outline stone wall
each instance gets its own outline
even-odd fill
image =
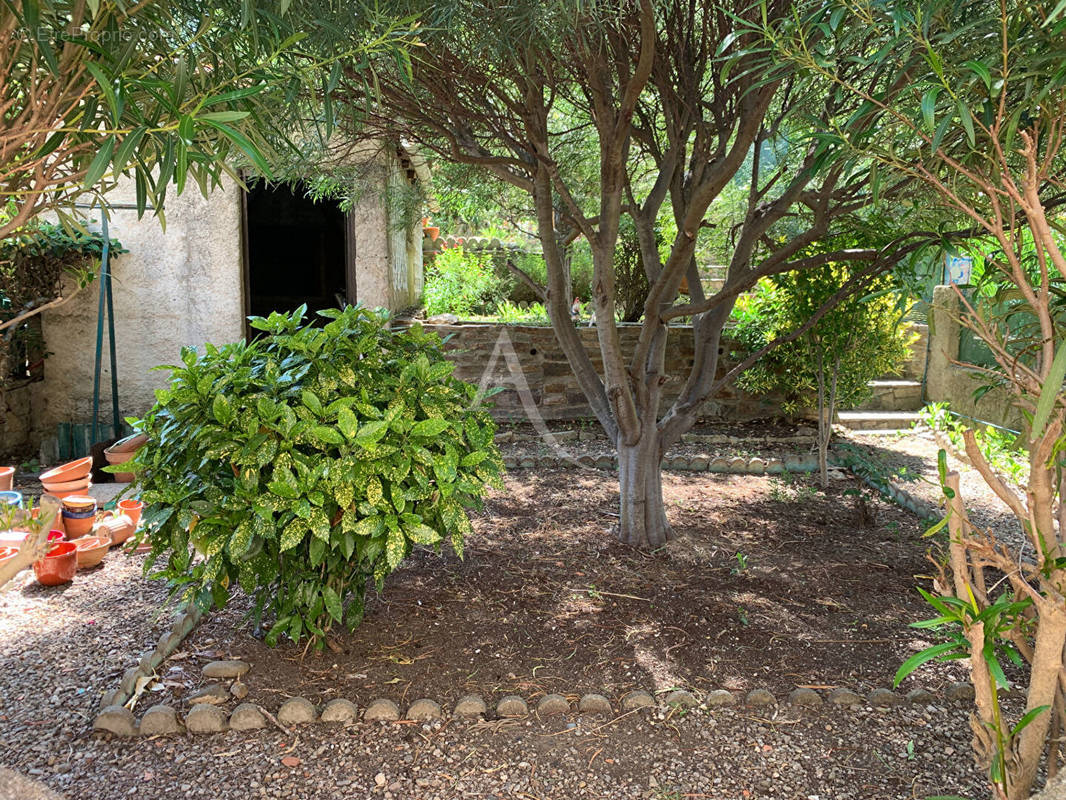
[[[961,328],[959,320],[959,301],[954,286],[938,286],[934,288],[933,302],[930,312],[930,334],[926,392],[926,402],[948,402],[951,410],[960,414],[1018,430],[1022,429],[1024,420],[1019,410],[1011,406],[1008,394],[1000,388],[992,389],[975,401],[974,393],[986,384],[979,371],[958,364]]]
[[[547,420],[591,418],[591,410],[550,327],[465,323],[424,325],[447,339],[445,347],[450,358],[457,364],[455,376],[488,389],[500,387],[504,390],[493,397],[495,417],[509,419],[530,417],[534,410]],[[780,416],[780,399],[773,397],[753,397],[731,385],[704,405],[703,415],[735,420]],[[664,388],[664,404],[673,401],[680,392],[693,362],[693,334],[691,326],[672,326],[667,347],[666,361],[669,378]],[[579,332],[592,361],[603,374],[595,327],[582,327]],[[639,325],[620,325],[622,345],[627,357],[633,352],[640,330]],[[727,342],[719,366],[720,376],[732,367]],[[524,399],[522,388],[529,390]]]

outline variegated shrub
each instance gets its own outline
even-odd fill
[[[255,599],[254,616],[270,623],[268,643],[285,635],[296,641],[308,635],[319,648],[334,624],[357,627],[363,615],[365,589],[372,580],[380,591],[384,578],[418,545],[439,548],[445,539],[459,556],[470,525],[466,510],[479,506],[487,485],[498,484],[502,463],[494,441],[494,423],[484,410],[474,407],[476,388],[452,377],[452,365],[443,358],[440,338],[417,327],[398,333],[387,328],[385,316],[357,307],[319,313],[330,320],[322,327],[302,323],[303,312],[253,319],[252,326],[266,334],[253,342],[182,351],[182,366],[171,367],[170,387],[157,393],[157,405],[134,426],[151,438],[132,463],[146,503],[146,534],[152,545],[147,570],[171,582],[174,592],[205,607],[224,605],[235,584]]]

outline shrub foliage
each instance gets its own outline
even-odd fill
[[[134,426],[151,437],[132,462],[146,503],[146,527],[152,547],[147,570],[165,556],[165,565],[153,574],[171,581],[173,592],[206,608],[224,605],[235,584],[254,597],[254,617],[272,617],[267,643],[308,636],[319,648],[335,623],[353,629],[361,622],[366,588],[372,580],[380,591],[384,579],[418,544],[438,548],[446,538],[459,557],[470,525],[466,510],[479,506],[487,485],[498,483],[502,463],[494,442],[494,425],[486,412],[473,407],[476,388],[454,378],[437,336],[418,327],[397,333],[386,328],[383,316],[356,307],[319,313],[330,320],[323,328],[302,324],[303,311],[253,319],[252,326],[268,334],[256,341],[182,352],[183,365],[171,367],[170,388],[158,392],[156,406]]]

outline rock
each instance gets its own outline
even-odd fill
[[[690,692],[681,689],[677,689],[669,693],[664,699],[665,704],[669,706],[674,706],[688,708],[693,708],[698,706],[698,702]]]
[[[66,800],[63,796],[54,792],[44,784],[4,767],[0,767],[0,797],[21,800]]]
[[[215,705],[225,704],[230,698],[230,694],[225,685],[218,683],[213,683],[194,692],[187,696],[186,701],[191,705],[205,703]]]
[[[193,734],[212,734],[224,731],[227,726],[227,718],[224,712],[216,706],[208,704],[198,704],[193,707],[186,716],[185,723],[186,729]]]
[[[970,682],[955,682],[948,686],[945,691],[945,695],[948,700],[956,702],[969,702],[974,700],[975,695],[974,688]]]
[[[107,692],[101,697],[100,704],[101,711],[111,705],[124,705],[120,700],[122,699],[121,692],[118,688]]]
[[[174,735],[184,733],[184,728],[174,708],[163,704],[157,704],[148,709],[143,715],[140,723],[139,730],[142,736]]]
[[[693,471],[707,471],[710,461],[710,459],[706,456],[698,455],[691,458],[689,462],[689,469]]]
[[[381,787],[385,786],[387,779],[384,773],[379,772],[375,775],[374,780],[376,786]]]
[[[428,720],[439,719],[443,716],[441,706],[433,700],[425,698],[421,698],[413,702],[409,707],[407,711],[406,718],[410,720],[415,720],[424,721]]]
[[[250,665],[244,661],[238,660],[221,660],[209,662],[202,669],[203,677],[215,679],[236,679],[241,677],[250,670]]]
[[[251,703],[242,703],[235,708],[232,713],[229,720],[229,727],[234,730],[241,731],[260,729],[267,726],[267,720],[265,716],[255,704]]]
[[[868,697],[869,703],[876,707],[890,707],[899,705],[904,701],[897,693],[885,688],[877,688],[872,691]]]
[[[793,705],[805,707],[811,707],[820,706],[823,702],[821,697],[815,690],[804,688],[798,688],[789,693],[789,703]]]
[[[524,716],[529,713],[528,707],[524,699],[518,696],[512,695],[503,698],[497,703],[496,710],[497,715],[501,717],[509,717]]]
[[[472,717],[486,714],[488,710],[487,704],[481,696],[477,695],[466,695],[457,702],[454,711],[455,716],[464,717]]]
[[[315,721],[317,717],[316,709],[310,701],[302,697],[291,697],[282,704],[277,714],[278,723],[287,726],[311,723]]]
[[[932,692],[922,688],[916,688],[909,691],[906,696],[906,700],[912,704],[921,705],[929,705],[934,703],[936,699]]]
[[[131,696],[135,690],[137,681],[142,675],[138,667],[130,667],[124,673],[119,686],[119,692],[127,698]]]
[[[348,700],[343,698],[335,698],[326,704],[321,714],[320,719],[323,723],[328,723],[349,724],[357,720],[358,714],[355,704]]]
[[[247,685],[238,680],[231,685],[229,690],[231,695],[238,700],[244,699],[248,694],[248,690]]]
[[[588,693],[581,697],[578,708],[581,713],[609,715],[613,713],[613,709],[609,700],[601,694],[593,693]]]
[[[863,703],[863,698],[855,692],[845,687],[838,687],[830,692],[828,699],[829,703],[839,706],[851,706]]]
[[[776,704],[776,699],[772,693],[765,689],[761,688],[750,690],[746,696],[745,703],[752,706],[766,706]]]
[[[130,710],[120,705],[112,705],[103,709],[97,716],[93,724],[93,729],[97,731],[105,731],[121,737],[132,737],[137,735],[137,728],[135,718]]]
[[[547,694],[537,703],[537,715],[543,717],[569,713],[570,709],[570,703],[566,698],[558,694]]]
[[[708,693],[706,698],[704,698],[704,705],[711,706],[716,706],[737,705],[737,695],[725,689],[717,689]]]
[[[648,692],[641,690],[635,690],[625,694],[621,700],[622,709],[627,711],[638,709],[655,707],[656,703],[654,697]]]
[[[371,702],[368,706],[363,715],[364,720],[370,721],[379,720],[394,721],[400,719],[400,714],[398,706],[391,700],[384,698],[380,698]]]

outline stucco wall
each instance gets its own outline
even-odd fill
[[[235,341],[243,336],[243,316],[240,189],[229,180],[206,199],[194,188],[168,199],[165,233],[154,216],[138,220],[135,210],[124,207],[134,201],[132,187],[120,187],[110,198],[116,207],[111,213],[110,232],[129,252],[112,259],[114,312],[120,408],[122,416],[143,413],[154,401],[154,389],[165,385],[165,373],[151,371],[155,365],[177,363],[181,346]],[[42,404],[33,410],[45,437],[60,421],[90,422],[100,282],[96,282],[70,302],[43,315],[43,335],[50,354],[45,363]],[[105,332],[103,375],[101,420],[110,420],[110,375]]]

